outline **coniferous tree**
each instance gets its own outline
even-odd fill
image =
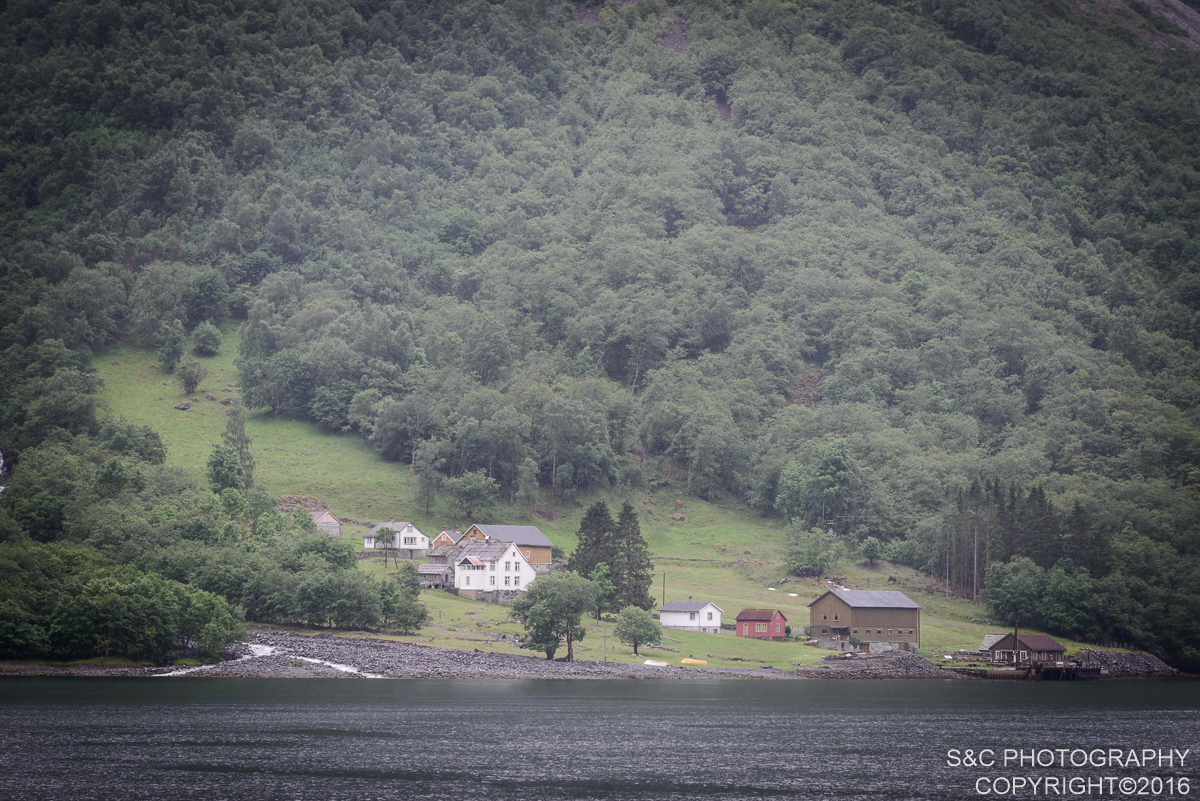
[[[612,579],[616,587],[616,596],[612,604],[619,608],[634,606],[648,610],[653,607],[654,602],[649,592],[654,570],[648,546],[640,531],[636,510],[627,501],[622,507],[616,526],[616,557],[614,562]]]
[[[615,539],[616,527],[606,503],[598,501],[587,509],[577,534],[579,543],[568,561],[567,569],[584,576],[590,576],[599,564],[613,565],[615,561]]]

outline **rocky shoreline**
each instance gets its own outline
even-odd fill
[[[255,631],[250,642],[230,647],[219,663],[194,668],[84,665],[64,667],[35,664],[0,664],[0,675],[137,677],[142,676],[288,678],[529,679],[653,679],[678,680],[739,679],[777,680],[786,679],[974,679],[971,672],[936,666],[915,654],[902,652],[848,657],[836,654],[817,664],[799,664],[792,672],[772,667],[712,667],[704,669],[580,660],[572,663],[546,660],[532,655],[462,651],[415,644],[333,636],[328,633],[306,635],[283,631]],[[1165,675],[1157,670],[1139,675]]]

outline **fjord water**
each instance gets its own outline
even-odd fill
[[[1153,680],[1068,684],[949,681],[426,681],[325,679],[98,679],[18,678],[0,680],[0,798],[7,799],[398,799],[782,799],[807,798],[960,799],[976,796],[976,780],[983,776],[1188,777],[1200,787],[1200,683],[1189,680]],[[989,749],[1000,759],[1003,749],[1192,749],[1183,766],[1048,768],[946,766],[949,749]],[[1017,798],[1071,797],[1023,792]],[[1090,797],[1125,797],[1116,791]]]

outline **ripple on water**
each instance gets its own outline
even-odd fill
[[[865,682],[709,683],[476,681],[333,682],[316,679],[208,679],[184,682],[155,682],[142,679],[19,679],[0,684],[1,799],[157,799],[184,796],[220,799],[456,799],[878,799],[958,799],[971,795],[975,774],[945,766],[946,749],[965,747],[1191,747],[1200,734],[1196,683],[1113,682],[1068,687],[992,686],[1002,682]]]

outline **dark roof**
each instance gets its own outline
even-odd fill
[[[921,607],[899,591],[862,591],[831,589],[826,594],[831,593],[854,608],[897,608],[920,609]],[[823,595],[811,603],[810,607],[825,596]]]
[[[773,609],[744,609],[737,615],[736,620],[740,621],[753,620],[763,620],[770,621],[777,613],[786,620],[786,618],[779,610]]]
[[[695,612],[700,611],[711,604],[714,607],[723,612],[721,608],[710,602],[698,602],[690,601],[686,602],[678,601],[673,601],[667,603],[660,607],[658,611],[663,612]]]
[[[438,536],[445,535],[450,538],[453,543],[457,543],[462,537],[463,533],[456,529],[454,530],[444,530],[440,532]]]
[[[1043,634],[1025,634],[1019,634],[1019,640],[1026,645],[1029,650],[1034,651],[1065,651],[1065,648],[1050,636]]]
[[[530,526],[491,525],[474,524],[481,532],[493,540],[525,546],[542,547],[552,547],[552,542],[536,527]]]

